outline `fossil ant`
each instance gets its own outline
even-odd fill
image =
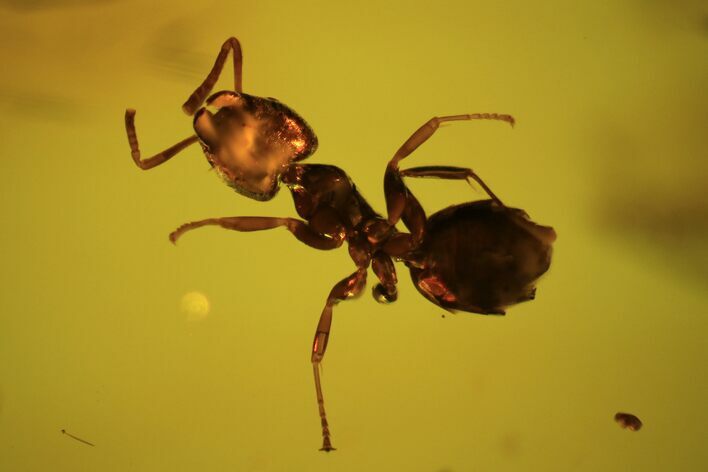
[[[134,125],[135,110],[126,109],[125,122],[133,160],[142,169],[149,169],[163,163],[188,146],[199,141],[209,163],[231,188],[251,198],[264,201],[274,197],[281,182],[290,190],[299,219],[288,217],[227,217],[206,219],[183,224],[169,235],[173,243],[187,231],[209,225],[245,232],[284,227],[303,243],[316,249],[327,250],[339,248],[346,240],[356,271],[335,284],[328,295],[315,332],[311,354],[323,440],[322,451],[333,451],[324,405],[319,369],[329,341],[333,307],[337,302],[359,295],[365,287],[369,265],[380,282],[373,289],[373,297],[380,303],[394,302],[397,297],[397,278],[393,260],[402,262],[409,268],[415,288],[431,302],[449,311],[460,310],[474,313],[503,315],[507,306],[535,298],[535,283],[549,268],[553,242],[557,236],[552,228],[534,223],[523,210],[507,207],[470,168],[433,166],[399,169],[399,163],[433,135],[442,122],[469,120],[498,120],[514,125],[513,117],[505,114],[483,113],[434,117],[413,133],[388,162],[384,176],[387,217],[383,217],[373,210],[344,171],[332,165],[298,163],[316,151],[317,139],[312,129],[297,113],[277,100],[242,93],[242,53],[238,40],[232,37],[225,41],[209,74],[181,108],[189,115],[193,115],[194,135],[145,160],[141,158]],[[489,199],[453,205],[428,217],[417,199],[404,183],[403,177],[475,181],[488,193]],[[209,96],[231,50],[233,54],[235,91],[221,91]],[[395,226],[401,220],[408,232],[399,231]]]

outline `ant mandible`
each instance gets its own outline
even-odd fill
[[[356,271],[335,284],[328,295],[316,329],[311,354],[323,440],[322,451],[333,451],[324,405],[319,369],[329,341],[333,307],[337,302],[359,295],[365,287],[369,265],[380,282],[373,289],[373,297],[380,303],[394,302],[397,297],[397,278],[393,260],[403,262],[409,269],[416,289],[431,302],[449,311],[459,310],[473,313],[504,315],[506,307],[535,298],[535,282],[549,269],[553,242],[557,238],[553,228],[532,223],[525,211],[506,206],[470,168],[432,165],[399,170],[399,163],[433,135],[442,122],[469,120],[498,120],[514,125],[513,117],[505,114],[483,113],[434,117],[413,133],[388,162],[384,176],[387,217],[383,217],[373,210],[344,171],[332,165],[298,163],[315,152],[318,143],[314,131],[295,111],[273,98],[256,97],[242,92],[242,54],[239,41],[233,37],[225,41],[209,74],[182,107],[186,114],[193,115],[194,135],[147,159],[141,159],[134,123],[135,110],[126,110],[125,123],[133,160],[140,169],[149,169],[163,163],[188,146],[199,141],[209,163],[229,186],[245,196],[262,201],[273,199],[282,181],[291,192],[297,213],[302,218],[237,216],[206,219],[183,224],[168,236],[174,244],[187,231],[209,225],[245,232],[284,227],[303,243],[316,249],[327,250],[339,248],[346,240]],[[475,181],[488,193],[489,199],[453,205],[428,217],[419,202],[403,181],[403,177]],[[223,68],[230,50],[233,54],[235,91],[221,91],[209,96]],[[395,226],[401,220],[409,232],[399,231]]]

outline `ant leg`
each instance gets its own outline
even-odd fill
[[[511,115],[491,113],[478,113],[476,114],[452,115],[432,118],[411,135],[398,150],[388,164],[384,179],[384,185],[389,224],[394,225],[400,218],[406,206],[408,192],[401,180],[398,168],[398,163],[410,154],[431,137],[443,122],[454,121],[475,120],[479,119],[504,121],[514,125],[515,121]]]
[[[514,119],[511,115],[491,113],[478,113],[474,114],[453,115],[440,117],[434,117],[427,122],[412,134],[409,138],[399,149],[391,160],[389,165],[397,166],[398,162],[406,157],[431,137],[443,122],[452,121],[477,120],[498,120],[510,123],[512,127],[515,123]]]
[[[319,233],[313,229],[305,222],[292,218],[259,217],[253,216],[246,216],[242,217],[227,217],[206,219],[183,224],[169,235],[170,241],[176,244],[177,239],[186,232],[200,227],[212,225],[220,226],[227,229],[244,232],[259,231],[284,226],[300,241],[313,248],[324,250],[334,249],[342,245],[344,237],[339,235],[329,237]]]
[[[418,200],[406,186],[407,193],[406,198],[406,203],[401,218],[405,226],[407,227],[411,234],[412,239],[416,244],[422,241],[427,219],[425,212]]]
[[[387,239],[382,248],[383,252],[389,256],[398,260],[405,260],[406,262],[410,262],[412,253],[418,246],[420,241],[414,238],[414,236],[408,233],[398,232]]]
[[[417,241],[422,239],[426,218],[425,212],[417,199],[406,186],[402,178],[398,168],[389,164],[384,175],[384,190],[386,201],[388,217],[388,224],[393,226],[401,219]]]
[[[126,130],[131,151],[132,158],[137,166],[145,171],[163,163],[190,145],[198,141],[198,137],[196,135],[186,138],[167,149],[149,158],[142,160],[135,128],[134,120],[136,112],[134,109],[127,109],[125,113],[125,122]]]
[[[381,283],[377,284],[373,289],[373,295],[376,301],[380,303],[391,303],[397,300],[397,277],[395,267],[390,256],[381,251],[377,251],[373,256],[372,261],[372,269]]]
[[[469,183],[470,178],[476,181],[495,202],[501,206],[504,206],[502,202],[472,169],[448,166],[422,166],[399,171],[402,176],[418,178],[437,178],[449,180],[464,180]]]
[[[313,342],[311,360],[313,368],[318,406],[322,429],[323,443],[321,450],[328,452],[334,450],[330,440],[330,433],[325,411],[319,370],[319,366],[324,356],[328,342],[332,320],[332,310],[335,303],[356,296],[361,293],[366,283],[367,271],[366,267],[360,267],[357,271],[337,283],[330,292],[319,320]]]
[[[235,83],[234,88],[236,92],[242,93],[242,53],[240,43],[235,37],[231,37],[224,42],[211,70],[201,85],[197,88],[183,105],[182,108],[187,115],[193,115],[209,94],[217,81],[226,61],[229,51],[233,50],[233,57],[234,77]]]

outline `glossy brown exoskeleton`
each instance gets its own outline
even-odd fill
[[[449,311],[457,310],[483,314],[504,314],[506,307],[534,298],[536,280],[549,269],[552,245],[556,236],[553,228],[533,223],[523,210],[507,207],[471,169],[445,166],[419,167],[401,170],[398,163],[434,134],[441,122],[486,119],[514,123],[512,116],[486,113],[435,117],[416,130],[390,160],[383,175],[387,211],[386,218],[375,212],[342,169],[329,165],[298,163],[316,150],[317,142],[314,132],[296,112],[274,99],[245,95],[241,89],[241,48],[235,37],[225,42],[209,75],[183,106],[185,113],[194,114],[195,135],[146,160],[141,160],[133,122],[135,111],[126,110],[126,127],[134,161],[141,168],[148,169],[165,161],[190,144],[199,141],[209,162],[231,187],[257,201],[273,198],[282,182],[290,190],[300,219],[288,217],[220,217],[185,223],[169,235],[173,244],[185,232],[202,226],[215,225],[238,231],[255,231],[284,227],[302,242],[316,249],[327,250],[340,247],[345,241],[357,270],[334,285],[328,296],[317,326],[311,353],[323,439],[322,450],[332,451],[318,367],[324,356],[329,338],[333,307],[337,302],[361,294],[370,265],[379,282],[373,289],[374,298],[383,304],[397,299],[395,260],[402,262],[409,268],[414,285],[430,301]],[[476,181],[489,195],[489,199],[452,206],[427,217],[421,205],[403,181],[403,177]],[[231,49],[234,53],[235,91],[222,91],[208,97]],[[395,226],[401,220],[408,231],[401,231]],[[206,98],[207,108],[199,108]]]

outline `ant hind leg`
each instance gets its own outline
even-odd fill
[[[408,156],[431,137],[437,130],[441,123],[451,121],[480,120],[497,120],[507,122],[513,126],[516,122],[511,115],[491,113],[477,113],[473,114],[453,115],[432,118],[413,133],[402,145],[388,163],[384,178],[384,186],[389,224],[395,225],[402,216],[408,205],[408,198],[409,192],[402,181],[398,165],[400,161]]]
[[[501,206],[504,206],[501,201],[484,182],[472,169],[448,166],[423,166],[400,170],[401,176],[417,178],[438,178],[448,180],[464,180],[468,182],[470,178],[479,184],[490,197],[494,201]]]
[[[476,113],[474,114],[452,115],[432,118],[413,133],[399,149],[391,160],[389,165],[397,166],[397,163],[409,155],[430,138],[437,130],[441,123],[451,121],[482,120],[497,120],[507,122],[513,127],[516,121],[511,115],[492,113]]]

